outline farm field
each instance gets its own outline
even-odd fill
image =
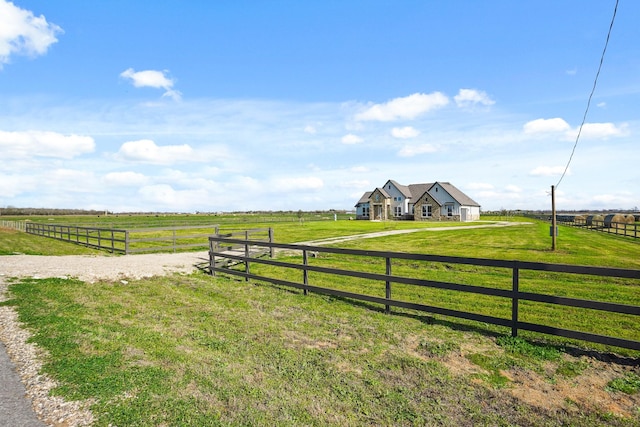
[[[89,285],[74,279],[13,280],[8,305],[17,308],[21,319],[34,334],[33,341],[50,353],[44,370],[61,384],[54,392],[68,399],[91,400],[97,425],[540,425],[632,426],[640,424],[640,373],[638,352],[549,339],[529,334],[514,340],[505,330],[407,310],[395,310],[393,315],[384,315],[382,308],[333,297],[309,294],[277,286],[199,274],[149,278],[126,283],[105,281]],[[640,245],[634,240],[561,226],[557,252],[551,252],[547,223],[522,219],[530,223],[503,228],[429,231],[339,243],[340,247],[640,269]],[[302,223],[251,223],[251,227],[274,226],[276,241],[287,243],[406,227],[419,228],[417,222],[373,223],[362,221],[308,221]],[[620,283],[615,289],[604,289],[598,282],[560,281],[555,290],[573,295],[596,295],[638,306],[639,284]],[[442,280],[473,274],[485,286],[501,280],[491,272],[444,269],[430,272]],[[39,245],[20,240],[3,229],[0,233],[0,250],[26,253],[26,246],[37,253]],[[87,249],[29,235],[40,242],[51,242],[50,254]],[[483,310],[500,311],[499,307],[476,300]],[[541,286],[544,278],[532,277],[526,286]],[[625,327],[631,335],[639,333],[636,324]],[[374,270],[380,266],[363,264],[355,267]],[[448,303],[465,304],[445,294]],[[364,286],[346,281],[339,286]],[[317,262],[345,262],[328,258]],[[412,266],[398,266],[399,272]]]
[[[193,244],[199,242],[203,244],[198,250],[206,250],[207,243],[206,238],[201,237],[190,239],[185,237],[193,235],[211,234],[214,227],[218,226],[223,231],[235,231],[250,228],[274,227],[276,241],[284,243],[382,231],[467,225],[472,223],[425,223],[409,221],[386,222],[352,221],[346,220],[349,216],[342,214],[342,220],[334,221],[334,215],[306,214],[299,218],[296,214],[228,214],[226,215],[158,215],[64,216],[1,217],[5,220],[29,221],[40,224],[101,228],[123,230],[132,230],[131,238],[149,241],[133,242],[130,249],[139,250],[150,249],[154,246],[165,246],[165,251],[172,251],[166,241],[171,240],[173,232],[169,227],[178,227],[175,233],[183,244]],[[24,253],[29,254],[38,254],[36,247],[42,241],[42,254],[77,254],[79,249],[51,243],[52,239],[45,241],[38,237],[33,240],[29,237],[21,236],[20,243],[9,239],[3,240],[0,235],[0,254]],[[96,233],[86,240],[97,245]],[[114,245],[124,251],[124,243],[120,242]],[[124,239],[123,233],[118,233],[116,238]],[[161,238],[166,240],[155,242],[151,240]],[[84,235],[79,240],[84,242]],[[188,229],[180,227],[193,227]]]

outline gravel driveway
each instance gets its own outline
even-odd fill
[[[189,273],[195,270],[197,265],[208,262],[208,252],[189,252],[187,253],[165,254],[147,254],[124,256],[87,256],[83,255],[53,256],[20,255],[0,256],[0,277],[34,277],[38,278],[53,277],[75,277],[83,281],[92,282],[102,279],[136,278],[147,277],[175,272],[184,273]]]

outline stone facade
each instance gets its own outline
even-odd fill
[[[428,193],[424,193],[417,201],[414,206],[414,220],[419,221],[460,221],[460,214],[447,215],[446,209],[443,213],[443,207],[432,197]],[[423,206],[428,206],[431,205],[431,216],[423,216]]]

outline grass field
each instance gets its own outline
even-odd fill
[[[519,425],[632,426],[640,424],[638,353],[584,346],[574,347],[533,337],[514,339],[496,328],[408,311],[387,315],[378,307],[261,284],[196,274],[122,282],[85,283],[71,279],[13,280],[10,301],[2,304],[15,306],[23,323],[34,332],[33,341],[49,353],[44,370],[61,384],[54,392],[68,399],[90,400],[98,425],[447,425]],[[430,231],[340,243],[342,247],[631,268],[640,268],[640,244],[634,240],[561,226],[557,252],[549,251],[548,224],[534,222],[512,227],[470,230]],[[271,223],[278,242],[293,242],[405,227],[416,228],[415,222],[377,223],[354,221],[291,222]],[[86,249],[57,241],[22,235],[0,230],[0,252],[65,254]],[[571,282],[562,279],[553,292],[593,295],[638,304],[638,284],[602,287],[599,283]],[[430,272],[443,280],[474,273],[482,285],[497,282],[493,272],[437,270]],[[604,363],[609,351],[623,353],[612,360],[625,360],[624,364]],[[539,287],[544,278],[530,277],[524,286]],[[476,300],[483,310],[498,311],[502,309]],[[638,334],[637,322],[626,327]]]

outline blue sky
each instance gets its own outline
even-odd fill
[[[351,209],[362,194],[393,179],[403,184],[449,181],[482,205],[482,209],[550,209],[550,187],[557,183],[567,164],[587,104],[614,9],[615,0],[517,1],[347,1],[227,1],[172,1],[0,0],[0,206],[106,209],[113,211],[214,211]],[[640,1],[621,0],[600,77],[573,160],[557,191],[557,209],[631,209],[640,205],[639,143],[640,122]]]

